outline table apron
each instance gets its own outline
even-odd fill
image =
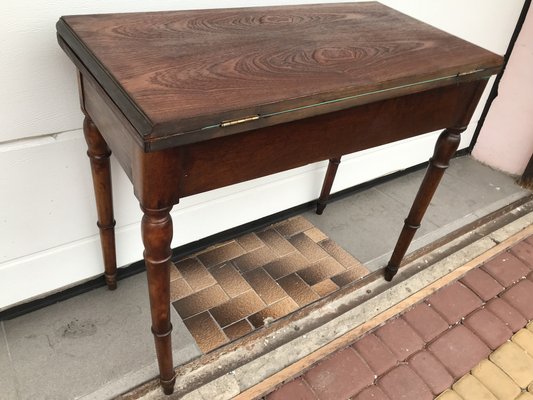
[[[363,105],[343,110],[200,142],[152,152],[145,152],[138,142],[138,137],[133,127],[100,87],[90,78],[83,80],[83,101],[86,112],[90,115],[134,185],[135,194],[142,203],[157,207],[176,204],[180,198],[283,171],[316,162],[363,150],[445,128],[460,128],[467,125],[486,84],[486,80],[464,82]]]

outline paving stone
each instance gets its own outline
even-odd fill
[[[525,318],[513,307],[509,303],[504,300],[500,298],[496,298],[489,301],[485,306],[486,310],[487,309],[499,318],[514,332],[515,332],[524,327],[527,322]]]
[[[533,381],[533,358],[528,355],[525,351],[516,344],[512,342],[507,342],[490,355],[489,359],[506,373],[517,384],[524,389]]]
[[[403,361],[412,354],[419,350],[424,346],[424,342],[416,332],[406,321],[400,318],[389,321],[374,332],[381,340],[389,348],[399,361]]]
[[[467,317],[464,322],[464,325],[468,328],[480,338],[493,350],[497,348],[511,337],[513,333],[510,328],[505,325],[499,318],[486,309],[481,309],[476,311]]]
[[[483,265],[482,268],[501,284],[505,287],[508,287],[527,275],[530,271],[530,269],[516,257],[512,254],[508,252],[504,252],[499,254],[494,258]]]
[[[436,395],[442,392],[453,384],[454,380],[452,376],[447,372],[445,368],[431,353],[426,350],[424,350],[415,354],[408,362],[409,366],[419,375],[430,389],[432,393]]]
[[[378,380],[378,385],[391,400],[403,400],[407,399],[428,400],[434,399],[430,390],[422,380],[412,369],[405,365],[399,365]]]
[[[242,276],[235,268],[231,263],[224,263],[226,264],[219,265],[212,267],[209,271],[218,283],[230,297],[235,297],[251,289],[250,285],[246,282]]]
[[[476,336],[472,332],[462,325],[458,325],[445,333],[427,347],[455,378],[461,377],[490,354],[490,349]]]
[[[522,280],[502,294],[501,297],[505,300],[522,314],[525,318],[529,320],[533,319],[533,282],[526,280]]]
[[[515,399],[520,394],[521,390],[519,386],[497,366],[487,359],[480,362],[477,366],[472,369],[471,374],[475,377],[488,389],[493,393],[498,400],[502,400]]]
[[[263,242],[252,232],[241,236],[235,240],[247,251],[251,251],[263,246]]]
[[[396,365],[397,359],[391,351],[378,337],[371,333],[360,339],[352,345],[364,359],[377,376],[381,375]]]
[[[457,394],[457,393],[450,389],[448,389],[435,399],[436,400],[465,400]]]
[[[533,235],[525,239],[525,241],[532,245],[533,245]]]
[[[184,323],[189,331],[195,339],[197,344],[202,351],[202,352],[206,353],[228,342],[228,339],[215,321],[214,321],[209,312],[205,312],[184,320]]]
[[[390,400],[388,396],[377,386],[376,385],[372,385],[364,390],[356,396],[353,400]]]
[[[216,282],[212,275],[208,271],[204,266],[204,265],[194,258],[187,258],[176,263],[175,265],[178,271],[188,284],[192,288],[194,292],[204,289],[217,283]]]
[[[523,392],[516,400],[533,400],[533,395],[531,393],[527,392]]]
[[[453,386],[453,390],[461,396],[465,400],[497,400],[497,398],[477,379],[473,376],[469,374],[467,374],[456,382]]]
[[[320,400],[332,400],[347,399],[358,393],[364,388],[371,385],[374,379],[374,374],[359,355],[350,347],[336,353],[332,356],[314,367],[304,375],[304,379],[308,382],[314,392]]]
[[[274,228],[283,236],[287,238],[292,236],[296,234],[307,230],[313,228],[313,225],[302,216],[297,216],[278,223],[274,225]]]
[[[402,318],[407,321],[425,342],[428,342],[432,340],[441,333],[445,331],[449,326],[447,322],[435,311],[425,303],[420,303],[405,313]]]
[[[208,268],[221,263],[226,262],[241,255],[245,253],[244,249],[235,241],[231,241],[220,246],[216,246],[212,248],[208,249],[197,256],[200,261]]]
[[[297,274],[293,273],[277,281],[281,288],[301,307],[302,307],[320,298]]]
[[[285,400],[289,399],[300,400],[315,400],[316,397],[307,384],[301,377],[290,382],[285,384],[275,391],[266,396],[266,400]]]
[[[521,260],[527,266],[531,269],[533,269],[533,245],[526,241],[522,241],[516,245],[511,248],[511,253]]]
[[[449,324],[455,324],[462,318],[482,305],[482,301],[468,288],[459,282],[455,282],[450,285],[441,289],[426,299],[426,302],[432,306]]]
[[[328,253],[320,246],[303,233],[300,233],[290,238],[289,242],[299,251],[311,262],[315,262],[323,258],[328,257]]]
[[[270,228],[258,233],[257,232],[257,236],[274,251],[275,254],[281,257],[291,253],[295,251],[295,248],[286,240],[275,230]]]
[[[490,299],[494,297],[504,290],[504,287],[493,278],[486,272],[480,268],[475,268],[466,274],[461,280],[462,283],[470,289],[484,301],[488,301]]]
[[[327,279],[325,280],[320,282],[310,287],[321,297],[324,297],[333,292],[339,289],[339,288],[331,279]]]
[[[516,333],[512,338],[512,341],[518,345],[524,350],[531,356],[533,357],[533,334],[530,330],[526,329],[522,329]]]
[[[221,327],[225,327],[257,312],[265,307],[265,303],[260,298],[254,291],[250,290],[234,298],[223,304],[216,306],[210,310],[211,314]]]

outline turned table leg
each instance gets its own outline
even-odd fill
[[[323,184],[320,196],[317,202],[316,214],[320,215],[322,214],[327,204],[334,179],[339,165],[342,157],[340,157],[330,159]]]
[[[107,285],[110,290],[115,290],[117,285],[116,278],[116,261],[115,238],[114,230],[115,224],[113,213],[112,186],[109,158],[111,154],[109,147],[93,122],[88,116],[86,116],[83,125],[84,136],[87,143],[88,149],[87,153],[90,159],[93,182],[97,208],[98,220],[97,225],[100,232],[100,237],[105,269],[105,280]]]
[[[448,166],[451,158],[458,148],[460,141],[460,135],[466,128],[456,129],[449,128],[443,131],[439,137],[436,144],[433,156],[430,160],[428,168],[405,223],[385,271],[385,279],[390,282],[398,270],[401,262],[417,230],[444,173]]]
[[[172,207],[157,209],[148,209],[140,205],[144,213],[141,224],[142,238],[145,248],[144,257],[147,273],[152,322],[152,331],[154,338],[160,374],[160,382],[165,394],[172,394],[175,380],[172,356],[171,338],[172,326],[170,320],[170,287],[171,243],[173,233],[171,217],[169,213]]]

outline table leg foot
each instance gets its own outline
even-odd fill
[[[418,228],[445,171],[448,168],[450,159],[456,151],[460,142],[460,135],[466,128],[455,129],[451,127],[442,132],[437,141],[433,156],[430,160],[428,168],[405,223],[385,272],[385,278],[388,282],[394,277],[407,250]]]
[[[317,202],[316,214],[321,215],[326,207],[337,170],[341,160],[341,157],[339,157],[330,159],[323,184],[320,196]]]
[[[389,282],[391,281],[398,271],[398,267],[396,267],[390,264],[388,264],[386,268],[385,267],[384,276],[385,280]]]
[[[100,232],[100,238],[105,270],[105,280],[107,285],[110,290],[116,289],[117,285],[116,278],[117,274],[116,261],[115,236],[114,230],[115,224],[113,213],[112,187],[110,165],[110,159],[111,152],[105,140],[93,122],[87,115],[84,120],[83,129],[88,148],[87,154],[90,160],[92,176],[97,208],[98,220],[97,225]]]
[[[171,338],[172,326],[170,320],[170,287],[171,243],[173,231],[171,218],[169,213],[172,207],[168,207],[160,209],[151,209],[141,206],[144,213],[141,224],[142,237],[145,248],[144,257],[147,273],[152,323],[152,331],[154,339],[160,374],[160,380],[162,388],[165,394],[171,394],[174,386],[175,376],[173,365]]]

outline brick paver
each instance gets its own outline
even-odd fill
[[[507,287],[524,277],[530,272],[530,269],[520,260],[512,254],[508,252],[503,252],[485,264],[482,268],[501,284],[506,287]]]
[[[424,345],[424,341],[420,337],[406,321],[401,318],[394,319],[378,329],[375,333],[387,346],[400,361],[405,360],[410,355],[421,349]]]
[[[322,362],[305,374],[304,377],[320,400],[332,400],[347,399],[355,395],[367,386],[371,385],[374,379],[374,374],[354,349],[348,347]]]
[[[466,318],[464,322],[464,325],[485,342],[486,345],[493,350],[497,348],[509,339],[513,333],[510,328],[496,316],[486,309],[481,309],[476,311]]]
[[[430,390],[424,382],[412,369],[405,365],[399,365],[399,366],[390,371],[378,380],[378,385],[388,397],[392,400],[417,399],[418,400],[430,400],[434,398]]]
[[[435,311],[425,303],[421,303],[408,310],[402,317],[418,334],[425,342],[429,342],[437,336],[449,328],[448,323]]]
[[[521,390],[519,386],[506,374],[498,367],[489,360],[484,360],[472,369],[471,373],[488,389],[493,393],[498,400],[514,399],[520,394]]]
[[[461,377],[477,364],[481,360],[490,354],[489,348],[484,344],[482,340],[475,335],[468,329],[462,325],[458,325],[447,332],[427,347],[455,378]]]
[[[490,360],[504,371],[517,384],[524,389],[528,387],[532,380],[533,362],[533,358],[528,355],[525,351],[516,344],[512,342],[507,342],[489,356]]]
[[[524,350],[531,356],[533,357],[533,333],[527,329],[523,329],[518,332],[512,337],[512,341],[518,345]]]
[[[374,385],[373,385],[365,389],[364,389],[364,390],[353,399],[356,400],[390,400],[390,399],[378,386]]]
[[[501,297],[505,300],[512,306],[520,312],[525,318],[529,320],[533,319],[533,283],[529,280],[525,279],[522,280],[502,294]]]
[[[432,393],[436,395],[442,392],[453,384],[454,380],[452,376],[448,373],[443,365],[427,350],[424,350],[417,353],[409,360],[408,364],[424,381],[430,389]]]
[[[441,289],[429,297],[426,301],[429,304],[450,324],[455,324],[462,318],[482,305],[481,299],[474,294],[475,293],[459,282],[455,282]]]
[[[514,255],[527,265],[529,268],[533,269],[533,245],[525,241],[524,241],[514,246],[511,250],[512,254]]]
[[[401,315],[395,317],[342,350],[314,366],[301,377],[285,385],[269,396],[267,400],[291,399],[342,400],[431,400],[533,400],[533,322],[528,324],[528,320],[533,319],[533,260],[529,257],[533,242],[532,237],[508,251],[503,252],[485,264],[471,271],[459,280],[439,290]]]
[[[464,400],[497,400],[497,398],[477,379],[473,376],[469,374],[467,374],[460,379],[452,386],[454,391],[461,396]]]
[[[396,365],[398,360],[387,346],[377,337],[372,333],[365,336],[353,344],[353,346],[364,359],[376,375],[381,375]]]
[[[514,332],[515,332],[522,328],[528,321],[513,307],[509,303],[504,300],[500,298],[496,298],[491,300],[486,304],[486,308],[499,318]]]
[[[504,290],[504,287],[493,278],[487,273],[480,268],[476,268],[476,269],[469,271],[460,281],[477,295],[484,301],[486,301],[494,297]]]
[[[286,400],[290,399],[293,400],[316,400],[316,397],[308,385],[303,379],[299,378],[288,383],[284,385],[278,390],[272,393],[265,398],[268,400]]]

